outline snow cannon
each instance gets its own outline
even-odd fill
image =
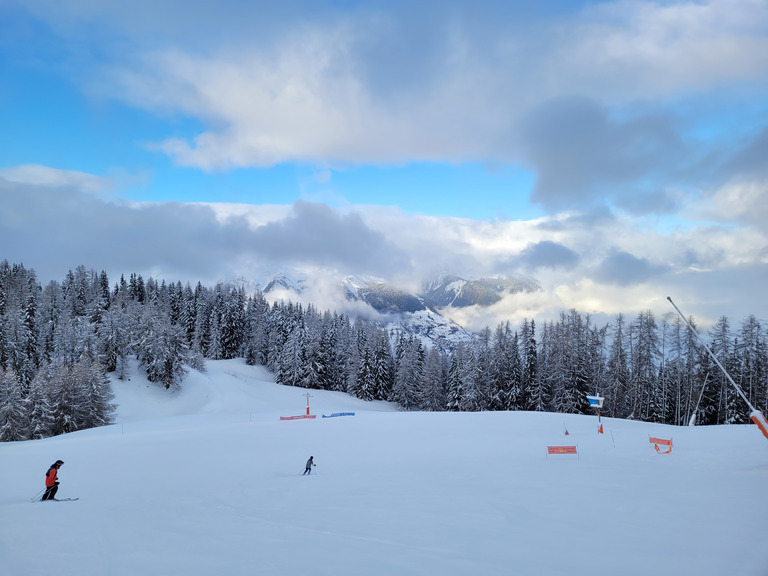
[[[742,390],[731,377],[720,361],[699,335],[671,298],[668,295],[667,299],[672,305],[690,330],[703,346],[706,350],[711,358],[720,369],[739,395],[745,402],[751,411],[749,416],[758,427],[766,438],[768,438],[768,423],[762,413],[752,405],[747,397]]]
[[[750,415],[752,420],[758,427],[762,432],[765,437],[768,438],[768,422],[763,414],[758,410],[753,410]]]

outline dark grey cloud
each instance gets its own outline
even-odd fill
[[[616,221],[616,217],[612,210],[605,206],[591,207],[587,210],[575,212],[563,218],[549,219],[543,221],[536,226],[540,229],[549,232],[566,231],[577,229],[594,228],[605,225],[609,225]]]
[[[603,260],[596,272],[596,279],[602,283],[625,286],[647,282],[669,271],[667,266],[653,264],[647,258],[639,258],[627,252],[616,251]]]
[[[11,183],[0,179],[0,244],[3,258],[35,269],[42,281],[60,280],[68,270],[82,264],[89,268],[108,271],[111,275],[134,272],[145,273],[160,267],[168,272],[167,280],[215,278],[225,271],[227,262],[243,247],[250,232],[245,222],[235,222],[225,227],[217,222],[214,212],[207,206],[170,203],[144,206],[137,208],[117,203],[110,203],[68,187],[49,187]]]
[[[661,201],[661,194],[655,184],[656,179],[676,171],[676,166],[684,157],[684,147],[674,127],[672,119],[661,115],[642,115],[625,118],[613,117],[608,108],[595,100],[582,97],[563,97],[546,102],[530,114],[522,123],[522,150],[538,175],[531,199],[552,210],[589,207],[601,203],[605,197],[613,198],[623,207],[643,212],[667,212],[672,207],[668,201]]]
[[[578,264],[580,259],[577,253],[563,245],[559,243],[551,241],[544,241],[533,244],[529,244],[522,252],[519,257],[519,262],[529,270],[534,270],[542,268],[553,268],[572,269]]]
[[[148,204],[137,206],[107,202],[72,188],[37,186],[8,182],[0,177],[0,258],[35,269],[41,281],[62,280],[66,271],[80,265],[108,272],[110,278],[133,272],[149,275],[161,273],[167,281],[216,281],[246,274],[248,265],[274,267],[308,264],[386,276],[395,271],[407,270],[410,260],[379,233],[368,228],[356,214],[340,215],[324,205],[296,202],[291,217],[253,229],[244,216],[229,217],[224,223],[209,205],[174,203]]]
[[[768,126],[764,126],[753,139],[737,152],[731,160],[725,165],[725,172],[728,177],[740,179],[763,178],[768,177]]]
[[[343,215],[336,212],[326,205],[297,200],[293,206],[293,215],[284,220],[267,224],[257,229],[253,234],[254,247],[276,261],[289,261],[308,264],[343,267],[348,273],[390,274],[407,270],[411,264],[406,254],[389,242],[381,233],[371,230],[357,213]]]
[[[670,214],[676,212],[680,206],[676,199],[669,195],[666,191],[657,188],[649,190],[637,190],[617,196],[615,200],[617,206],[627,212],[638,215],[649,214]]]

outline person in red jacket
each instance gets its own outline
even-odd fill
[[[57,474],[58,470],[64,462],[58,459],[49,469],[46,474],[45,480],[46,490],[42,498],[43,501],[48,500],[53,500],[58,489],[59,482],[58,481]]]

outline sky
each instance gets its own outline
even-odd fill
[[[645,422],[602,418],[604,434],[597,434],[597,416],[525,412],[402,412],[391,403],[362,401],[340,392],[311,390],[311,419],[283,421],[279,418],[305,414],[305,389],[277,385],[264,367],[247,366],[241,359],[207,362],[207,373],[191,371],[177,390],[169,391],[148,382],[134,364],[130,380],[112,380],[118,406],[116,424],[42,440],[0,443],[0,554],[6,574],[36,576],[53,571],[59,576],[133,576],[140,573],[174,576],[315,574],[319,576],[382,575],[505,576],[511,574],[657,576],[767,576],[765,481],[768,463],[766,439],[755,425],[676,427]],[[76,502],[31,502],[42,490],[45,470],[60,458],[58,498],[78,497]],[[649,437],[672,440],[671,453],[657,454]],[[548,446],[576,446],[577,455],[548,455]],[[310,455],[316,465],[308,476],[301,476]],[[348,412],[355,416],[321,417]]]
[[[193,283],[238,279],[260,282],[272,273],[296,271],[314,279],[364,273],[415,291],[436,274],[449,272],[467,278],[522,274],[539,280],[541,292],[508,298],[490,309],[463,310],[453,318],[471,329],[525,318],[550,319],[571,308],[603,318],[649,310],[670,316],[669,296],[705,326],[725,314],[736,324],[749,314],[766,319],[763,291],[768,275],[768,8],[766,0],[551,2],[286,1],[278,4],[236,0],[109,3],[86,0],[0,1],[0,258],[35,269],[44,284],[79,266],[108,273],[113,284],[122,274]]]

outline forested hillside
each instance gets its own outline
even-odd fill
[[[111,284],[106,274],[78,267],[63,279],[41,286],[33,269],[5,261],[0,264],[0,440],[7,441],[44,437],[110,423],[113,411],[108,372],[127,378],[127,360],[134,356],[149,380],[167,388],[179,386],[189,368],[205,371],[205,359],[244,358],[247,363],[267,366],[279,384],[347,392],[359,398],[391,400],[408,409],[439,411],[521,410],[590,413],[586,395],[596,393],[606,397],[603,415],[679,425],[687,423],[695,410],[698,424],[748,423],[748,409],[681,320],[666,322],[645,311],[632,320],[619,314],[609,325],[597,326],[590,317],[573,310],[562,312],[558,320],[537,325],[530,319],[515,327],[506,322],[479,332],[473,343],[444,354],[402,331],[389,333],[372,321],[289,302],[269,303],[261,292],[248,293],[241,287],[224,282],[211,287],[146,279],[135,274]],[[759,410],[768,411],[768,348],[765,323],[751,315],[735,326],[724,316],[704,336],[717,357]]]

